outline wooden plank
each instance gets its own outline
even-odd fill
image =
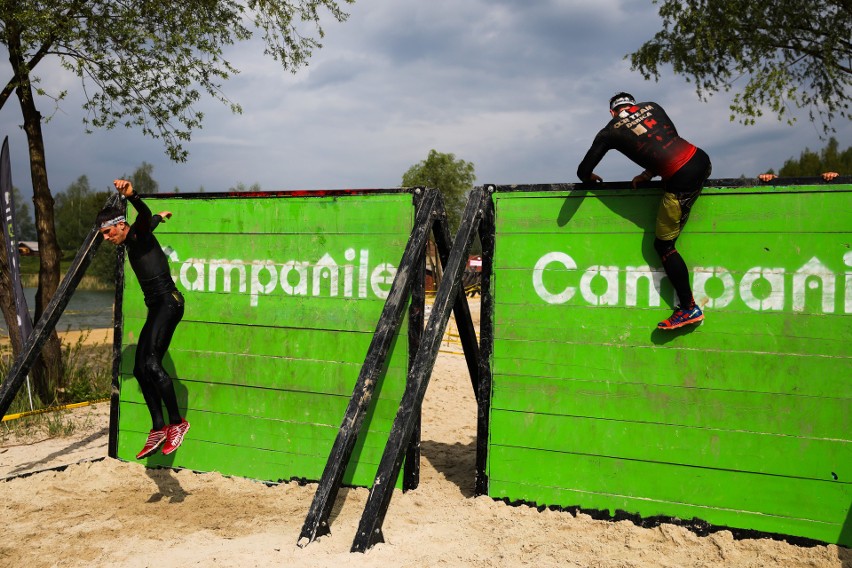
[[[349,233],[407,233],[410,229],[413,217],[412,196],[406,193],[393,194],[373,194],[361,196],[292,198],[241,198],[183,199],[172,197],[145,196],[145,199],[154,213],[166,208],[174,213],[173,219],[157,230],[157,234],[202,233],[231,234],[288,234],[299,233],[315,235]]]
[[[534,487],[561,488],[584,494],[579,501],[562,503],[588,508],[616,510],[621,509],[643,516],[673,515],[667,504],[690,505],[694,513],[685,517],[696,516],[710,523],[718,523],[717,510],[765,515],[769,522],[753,529],[790,534],[778,518],[799,519],[838,526],[845,520],[852,491],[850,484],[766,475],[755,476],[747,473],[584,455],[541,451],[495,445],[491,449],[489,474],[493,484],[503,481],[526,484],[531,490],[526,497],[512,496],[545,504],[534,492]],[[634,498],[633,507],[624,508],[623,498]],[[729,526],[744,526],[741,519]]]
[[[232,413],[212,412],[203,410],[191,411],[191,441],[196,442],[206,442],[229,446],[239,446],[260,450],[278,451],[312,457],[323,464],[337,433],[337,427],[282,419]],[[127,404],[121,418],[124,433],[143,441],[147,435],[150,424],[150,417],[144,404],[132,402]],[[356,446],[359,457],[374,465],[378,463],[388,435],[387,429],[365,429]]]
[[[216,443],[192,440],[195,425],[188,435],[190,443],[184,444],[179,452],[168,456],[157,454],[145,460],[146,466],[178,467],[199,471],[212,471],[264,481],[278,482],[294,479],[313,481],[318,479],[324,464],[323,460],[310,456],[270,450],[255,449],[237,445],[230,446]],[[364,461],[354,461],[344,474],[343,483],[352,486],[362,486],[368,483],[374,474],[376,465]],[[145,436],[145,433],[123,432],[119,439],[118,454],[121,459],[132,460]]]
[[[175,253],[170,260],[177,267],[192,259],[241,261],[250,267],[253,262],[271,260],[281,265],[290,261],[308,262],[312,265],[327,253],[340,267],[350,264],[358,268],[361,264],[360,250],[368,250],[367,259],[372,267],[383,262],[398,262],[398,258],[379,258],[379,251],[404,248],[406,236],[404,232],[387,233],[321,234],[311,233],[280,234],[268,233],[259,234],[249,233],[228,234],[208,233],[169,233],[158,228],[155,233],[161,245],[171,247]]]
[[[803,266],[815,255],[841,278],[846,267],[844,260],[848,233],[817,234],[809,233],[795,235],[795,242],[790,235],[781,232],[765,233],[702,233],[694,229],[691,221],[677,242],[693,271],[700,266],[724,267],[734,275],[736,284],[740,283],[742,274],[756,266],[771,267],[784,267],[790,275]],[[546,274],[556,276],[563,272],[568,276],[574,275],[573,282],[577,285],[580,276],[590,267],[615,265],[620,268],[622,279],[627,266],[643,266],[662,267],[659,257],[653,248],[653,225],[649,233],[637,228],[629,233],[581,234],[566,235],[556,234],[548,236],[530,233],[500,235],[495,254],[495,269],[502,271],[517,269],[528,274],[529,287],[532,282],[532,272],[538,261],[546,254],[554,251],[567,253],[576,263],[576,268],[566,268],[556,261],[546,266]]]
[[[671,314],[671,308],[639,309],[614,306],[584,308],[571,306],[501,306],[495,313],[495,336],[497,341],[505,341],[516,348],[523,348],[522,342],[581,343],[616,346],[623,348],[658,346],[660,353],[667,348],[697,351],[724,351],[730,353],[784,353],[833,358],[837,366],[847,366],[850,361],[850,352],[845,338],[852,334],[852,317],[840,315],[820,315],[767,312],[753,315],[723,311],[706,310],[705,322],[685,335],[657,330],[656,323]]]
[[[511,411],[493,409],[491,417],[491,430],[493,437],[499,444],[513,447],[698,467],[848,483],[852,483],[852,442],[767,434],[717,428],[687,427],[663,423],[642,422],[641,417],[629,415],[618,418],[605,419]]]
[[[848,379],[849,360],[774,352],[739,351],[749,345],[737,345],[737,349],[704,349],[700,351],[670,343],[664,346],[646,345],[626,345],[620,348],[611,343],[597,343],[558,341],[518,342],[502,341],[497,345],[493,363],[495,371],[506,377],[521,376],[615,382],[639,382],[652,386],[669,386],[830,398],[852,400],[852,385]],[[752,370],[748,381],[744,381],[737,369]],[[700,364],[685,367],[690,361],[700,359]]]
[[[315,393],[270,389],[238,387],[191,381],[175,381],[175,388],[179,402],[188,409],[221,409],[229,414],[242,414],[252,416],[297,421],[322,425],[339,426],[339,421],[346,408],[348,397],[326,395]],[[370,407],[369,416],[374,427],[390,429],[399,401],[386,398],[377,398]],[[121,402],[143,404],[144,400],[135,380],[126,376],[122,384]]]
[[[493,387],[492,412],[496,408],[525,412],[611,419],[630,417],[631,420],[703,428],[734,430],[810,438],[841,439],[852,430],[849,400],[734,391],[649,385],[641,383],[612,383],[601,381],[555,380],[543,381],[535,377],[501,377],[496,374]],[[501,442],[492,435],[492,444]]]
[[[248,354],[341,362],[362,359],[368,348],[372,334],[357,332],[343,332],[339,330],[300,328],[281,328],[245,325],[233,325],[205,322],[196,322],[183,320],[178,326],[169,349],[177,351],[231,353]],[[139,331],[144,323],[144,319],[128,318],[125,324],[124,345],[135,345]],[[233,340],[238,335],[242,341]]]
[[[378,301],[365,302],[352,299],[324,298],[312,298],[308,299],[279,295],[265,295],[258,298],[257,305],[252,306],[248,295],[210,294],[195,293],[187,296],[184,321],[205,322],[238,326],[252,325],[257,326],[298,329],[320,329],[369,333],[374,328],[382,309],[382,303]],[[132,325],[131,320],[144,321],[145,313],[144,308],[136,310],[133,304],[127,306],[128,325]]]
[[[359,365],[351,362],[333,362],[238,354],[203,352],[170,351],[164,365],[171,377],[181,380],[191,380],[219,384],[260,388],[276,388],[296,391],[345,396],[350,395],[359,371]],[[400,396],[404,386],[393,381],[382,382],[381,396]],[[128,349],[122,372],[127,377],[132,376],[135,346]],[[404,372],[404,362],[398,359],[393,370],[397,373]]]
[[[624,511],[650,519],[660,516],[664,519],[684,520],[697,519],[717,527],[746,528],[752,531],[796,536],[831,543],[844,543],[847,547],[852,540],[852,536],[842,523],[817,521],[793,517],[770,515],[741,510],[707,507],[700,504],[688,504],[620,495],[600,495],[590,492],[550,486],[531,485],[521,482],[513,482],[496,479],[491,482],[489,494],[496,498],[505,498],[511,501],[523,501],[543,505],[576,506],[581,503],[584,509],[608,510],[612,516],[617,511]]]
[[[497,231],[549,233],[557,230],[563,233],[577,233],[586,232],[601,233],[613,231],[629,232],[639,226],[653,226],[662,194],[662,190],[617,191],[604,190],[600,191],[565,193],[534,193],[496,194]],[[852,188],[848,186],[787,188],[783,191],[768,191],[751,188],[734,196],[730,189],[705,188],[694,208],[694,215],[689,222],[690,232],[712,227],[716,234],[742,231],[742,226],[749,226],[760,232],[806,233],[811,232],[843,232],[849,230],[842,216],[814,216],[809,212],[831,210],[840,203],[852,203]]]

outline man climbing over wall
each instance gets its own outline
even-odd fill
[[[610,99],[611,120],[597,135],[578,168],[577,174],[583,182],[596,183],[604,180],[592,171],[610,149],[618,150],[645,170],[631,180],[634,187],[659,175],[663,180],[664,192],[657,214],[654,247],[661,259],[663,267],[679,298],[679,305],[671,316],[657,325],[657,329],[668,330],[699,323],[705,317],[694,300],[689,280],[689,271],[675,244],[704,185],[711,173],[711,161],[706,153],[679,136],[673,123],[661,107],[653,102],[636,103],[634,97],[622,91]]]
[[[125,180],[114,180],[114,186],[135,208],[138,218],[129,226],[121,209],[110,207],[103,209],[96,218],[100,232],[106,240],[116,245],[125,244],[131,266],[141,286],[148,311],[146,321],[139,335],[134,366],[134,375],[138,381],[152,419],[152,426],[143,448],[136,457],[142,459],[152,455],[162,447],[163,455],[171,454],[180,446],[190,425],[180,414],[172,379],[161,365],[174,332],[184,313],[184,300],[171,277],[167,258],[153,233],[158,224],[170,218],[172,213],[165,211],[153,216],[148,207],[134,191],[130,182]],[[169,424],[165,424],[162,409],[163,403],[168,413]]]

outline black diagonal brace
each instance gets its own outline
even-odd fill
[[[50,335],[91,262],[103,239],[97,226],[93,226],[83,243],[58,288],[12,366],[8,376],[0,387],[0,418],[5,416],[33,363]],[[115,194],[107,201],[107,205],[114,205],[120,198]]]
[[[119,378],[121,365],[124,318],[123,312],[125,277],[124,263],[126,254],[126,247],[118,247],[116,252],[115,265],[115,292],[113,310],[113,344],[112,377],[110,401],[109,433],[107,451],[108,456],[112,458],[118,458],[118,435],[120,403],[120,382]],[[126,203],[121,204],[126,214]]]
[[[435,212],[441,202],[438,190],[426,189],[416,213],[414,224],[399,266],[356,383],[341,426],[333,445],[316,493],[306,518],[297,545],[304,547],[317,538],[330,532],[328,520],[350,458],[369,406],[375,388],[391,345],[400,327],[405,306],[410,294],[414,278],[419,272],[417,267],[422,261],[429,232]]]
[[[485,207],[485,200],[490,198],[490,194],[477,187],[469,197],[458,233],[444,271],[444,277],[437,292],[435,302],[411,371],[407,385],[364,510],[352,548],[352,552],[364,552],[377,542],[383,542],[381,527],[393,493],[395,479],[399,474],[405,449],[416,422],[452,308],[459,291],[469,249],[475,236],[478,224]]]
[[[479,368],[479,348],[476,333],[467,299],[463,287],[459,287],[452,308],[472,384],[474,395],[478,400],[479,390],[478,386]],[[442,217],[435,220],[432,230],[440,260],[442,266],[447,267],[453,243],[446,217]],[[463,274],[467,263],[467,257],[465,255],[461,269]]]

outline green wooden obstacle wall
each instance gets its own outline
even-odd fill
[[[656,323],[670,315],[674,295],[652,246],[654,221],[661,191],[497,191],[493,196],[496,218],[493,293],[494,339],[487,467],[489,496],[535,503],[624,512],[649,517],[699,518],[714,525],[809,538],[831,543],[852,544],[852,416],[852,185],[823,185],[767,188],[709,187],[698,201],[678,246],[689,266],[697,301],[704,305],[706,319],[701,326],[670,332],[656,331]]]
[[[192,426],[182,447],[169,457],[158,454],[144,461],[149,465],[165,465],[265,480],[320,479],[413,224],[412,195],[406,192],[368,193],[351,195],[183,198],[150,196],[144,199],[154,213],[171,210],[174,217],[154,232],[169,257],[173,278],[186,300],[185,316],[176,331],[164,365],[175,379],[179,402]],[[401,398],[408,368],[407,317],[388,357],[385,370],[343,481],[357,486],[371,484]],[[137,339],[147,314],[141,291],[128,262],[125,271],[117,457],[133,461],[151,427],[149,414],[132,371]]]

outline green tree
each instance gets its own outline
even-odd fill
[[[55,216],[57,240],[66,257],[73,257],[93,227],[98,213],[105,204],[112,192],[106,191],[94,191],[89,184],[88,178],[84,175],[71,184],[65,191],[57,194],[55,198]],[[87,271],[87,275],[95,276],[105,284],[114,283],[115,267],[115,250],[111,245],[102,245]]]
[[[850,118],[849,93],[852,82],[852,44],[849,33],[852,28],[852,4],[847,0],[778,0],[774,2],[755,2],[751,0],[654,0],[660,7],[659,13],[663,20],[663,29],[629,56],[633,70],[639,70],[646,79],[659,79],[663,65],[671,65],[675,73],[683,75],[695,83],[697,94],[704,100],[715,92],[736,90],[731,107],[731,120],[738,118],[744,124],[754,124],[767,108],[781,120],[785,118],[791,124],[790,106],[807,109],[811,121],[820,120],[826,134],[835,130],[830,123],[837,116]]]
[[[798,159],[792,158],[785,161],[778,174],[783,177],[804,177],[819,176],[825,172],[836,172],[842,175],[849,175],[852,170],[852,146],[841,152],[837,141],[833,136],[819,153],[814,152],[807,148],[801,153]]]
[[[136,169],[132,175],[126,177],[132,184],[135,192],[145,195],[154,194],[159,193],[159,184],[152,176],[154,166],[144,161],[141,165]]]
[[[19,188],[13,186],[13,199],[15,206],[15,219],[17,227],[17,232],[16,236],[17,240],[31,241],[36,240],[37,236],[34,223],[30,211],[28,204],[21,194]]]
[[[107,197],[106,192],[96,193],[92,190],[87,176],[83,175],[74,182],[64,191],[56,194],[54,208],[57,240],[62,251],[76,251],[80,246],[91,229],[98,212],[105,202]]]
[[[457,160],[453,153],[441,153],[431,149],[425,160],[410,167],[402,177],[402,187],[424,186],[438,189],[442,195],[452,236],[456,233],[466,201],[466,197],[472,188],[475,180],[474,165],[461,159]],[[440,283],[442,276],[442,268],[435,255],[427,251],[427,262],[430,266],[436,284]],[[434,244],[430,244],[430,249],[435,251]]]
[[[406,187],[419,186],[424,186],[438,189],[442,195],[447,212],[449,222],[453,235],[457,231],[466,200],[476,178],[474,164],[460,159],[456,159],[453,153],[441,153],[432,149],[425,160],[410,167],[402,179],[402,186]]]
[[[36,104],[36,94],[49,96],[59,103],[66,97],[67,91],[48,93],[34,73],[43,61],[53,59],[80,81],[86,130],[122,126],[141,129],[142,134],[163,140],[167,154],[175,161],[185,161],[187,153],[182,144],[190,140],[191,133],[202,124],[203,114],[195,107],[204,94],[228,105],[237,113],[241,109],[223,94],[223,82],[238,71],[225,56],[226,47],[248,39],[258,30],[265,43],[265,51],[290,72],[305,64],[324,34],[321,19],[326,11],[339,23],[348,17],[339,6],[354,0],[223,0],[216,2],[205,0],[164,1],[84,0],[0,0],[0,42],[7,49],[11,75],[0,92],[0,110],[14,94],[20,105],[28,144],[40,254],[39,285],[36,297],[35,316],[38,320],[59,285],[61,251],[56,238],[53,203],[48,181],[41,114]],[[40,396],[62,385],[61,348],[55,330],[43,348],[39,362],[33,367],[34,381]],[[0,294],[9,294],[8,278],[0,278]],[[57,84],[66,84],[64,76]]]

